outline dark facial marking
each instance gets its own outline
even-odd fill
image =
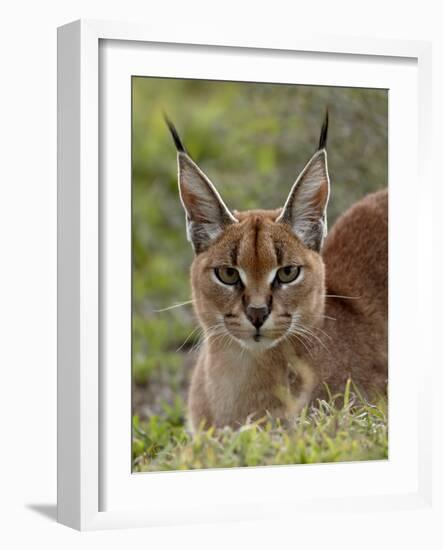
[[[273,241],[274,249],[276,257],[276,260],[278,265],[282,265],[283,261],[283,244],[279,241]]]
[[[233,245],[230,252],[231,260],[232,267],[237,265],[237,260],[239,244],[239,241],[235,241]]]
[[[257,259],[258,253],[258,247],[259,237],[260,225],[260,221],[258,218],[255,223],[255,227],[254,244],[254,250],[255,256]]]

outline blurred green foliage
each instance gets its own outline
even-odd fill
[[[161,464],[166,468],[165,455],[173,441],[181,445],[187,437],[182,420],[171,422],[165,407],[183,411],[189,376],[195,356],[187,352],[200,335],[190,305],[161,312],[159,310],[190,299],[189,269],[194,254],[186,238],[184,213],[179,200],[177,185],[176,152],[163,118],[165,111],[176,125],[190,154],[214,183],[231,209],[274,208],[282,205],[297,176],[316,149],[325,110],[329,109],[328,159],[332,188],[329,210],[329,225],[354,202],[368,193],[387,185],[387,150],[388,96],[385,90],[133,77],[132,83],[133,257],[133,410],[139,430],[133,442],[136,454],[150,455],[149,444],[155,449],[164,449]],[[264,435],[255,429],[238,437],[262,439]],[[204,445],[217,446],[221,440],[203,437]],[[282,435],[268,430],[274,443],[281,442]],[[213,465],[210,460],[201,458],[202,464]],[[170,467],[179,467],[175,457]],[[194,467],[186,458],[186,466]]]

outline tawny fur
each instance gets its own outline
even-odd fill
[[[318,149],[294,183],[283,209],[230,212],[211,182],[187,153],[172,123],[168,123],[178,151],[179,187],[181,200],[186,213],[187,234],[196,254],[191,267],[191,278],[193,305],[204,334],[203,342],[192,377],[189,398],[190,427],[197,430],[199,426],[239,426],[249,419],[257,419],[268,413],[285,420],[291,420],[315,397],[324,396],[327,386],[332,393],[342,392],[348,379],[352,379],[358,389],[368,396],[385,393],[388,373],[388,197],[387,189],[368,196],[353,206],[339,218],[327,238],[327,207],[330,190],[326,149],[328,118],[326,114]],[[228,270],[222,279],[220,269]]]
[[[221,238],[206,253],[196,256],[190,272],[196,311],[203,326],[209,326],[215,310],[237,312],[240,306],[226,297],[225,292],[215,297],[213,284],[208,284],[210,266],[230,261],[232,250],[237,249],[237,264],[258,275],[276,265],[274,244],[278,242],[283,254],[279,264],[290,263],[294,255],[312,270],[311,274],[319,290],[305,303],[307,290],[303,288],[303,295],[292,297],[298,308],[303,307],[315,335],[302,342],[295,339],[283,340],[272,348],[255,353],[226,338],[209,338],[202,349],[193,373],[189,397],[190,420],[194,429],[203,423],[207,426],[241,425],[248,417],[258,418],[267,412],[282,417],[289,417],[313,398],[324,394],[324,381],[332,392],[342,391],[348,378],[352,378],[358,388],[369,395],[386,392],[388,309],[387,283],[388,263],[388,196],[386,190],[368,196],[349,209],[335,224],[326,240],[321,257],[302,246],[288,229],[275,223],[278,211],[255,211],[235,214],[240,223],[229,227]],[[281,398],[286,388],[294,399]],[[259,276],[254,283],[260,292]],[[283,304],[281,311],[292,304]],[[290,248],[292,257],[285,256]]]

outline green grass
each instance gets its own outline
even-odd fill
[[[202,429],[192,436],[187,430],[185,424],[185,408],[181,399],[177,398],[173,405],[163,404],[163,414],[151,416],[147,421],[141,422],[136,415],[133,420],[133,468],[134,472],[190,469],[316,463],[384,459],[388,457],[387,407],[384,399],[372,405],[355,393],[351,392],[349,383],[344,395],[331,396],[327,401],[319,400],[304,411],[291,427],[284,426],[278,421],[269,417],[245,425],[236,431],[228,428],[220,430]]]

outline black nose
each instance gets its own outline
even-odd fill
[[[258,329],[262,326],[269,315],[269,308],[266,306],[255,306],[249,305],[246,309],[246,313],[247,317],[254,326]]]

